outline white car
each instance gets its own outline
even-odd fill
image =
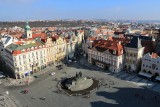
[[[55,72],[53,72],[49,75],[53,75],[51,76],[55,75]]]
[[[5,78],[5,75],[1,74],[0,73],[0,78]]]
[[[67,60],[70,62],[72,62],[72,60]]]

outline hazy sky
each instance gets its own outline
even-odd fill
[[[0,21],[25,20],[43,20],[62,19],[121,19],[142,20],[160,20],[160,0],[0,0]]]

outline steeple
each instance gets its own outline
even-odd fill
[[[30,26],[29,25],[28,21],[26,21],[25,31],[31,30]]]
[[[32,38],[32,32],[30,27],[28,21],[26,21],[26,25],[24,29],[25,31],[25,38]]]

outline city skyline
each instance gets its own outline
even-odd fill
[[[160,4],[160,1],[156,0],[150,1],[152,0],[120,0],[122,1],[116,0],[65,0],[53,0],[55,1],[49,0],[44,0],[46,1],[40,0],[2,0],[0,3],[1,8],[0,12],[1,14],[0,21],[7,21],[28,20],[49,20],[70,19],[89,19],[87,20],[96,19],[119,20],[119,19],[126,20],[158,20],[160,19],[160,15],[159,15],[157,10],[159,10],[160,8],[158,4]]]

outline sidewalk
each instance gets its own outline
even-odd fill
[[[7,95],[1,95],[0,98],[0,107],[17,107],[16,103]]]
[[[54,65],[50,65],[52,66],[49,66],[46,68],[38,72],[26,77],[21,79],[17,79],[7,78],[7,80],[8,80],[10,85],[13,86],[19,86],[28,85],[34,81],[35,79],[34,75],[35,76],[39,76],[44,74],[50,71],[55,69],[57,67]]]
[[[17,86],[28,85],[35,80],[35,78],[31,76],[28,76],[28,77],[20,79],[14,79],[8,78],[8,79],[12,86]]]

